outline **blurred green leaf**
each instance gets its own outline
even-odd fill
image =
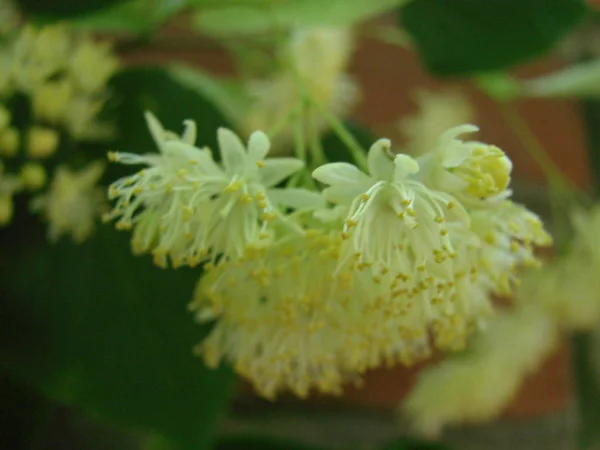
[[[217,127],[226,126],[229,122],[200,90],[189,87],[174,79],[168,69],[149,67],[136,67],[121,73],[113,80],[114,106],[118,110],[117,125],[120,132],[116,146],[118,150],[143,153],[154,150],[155,146],[149,133],[143,115],[144,110],[151,110],[167,128],[177,132],[182,130],[184,120],[191,119],[196,120],[198,132],[198,146],[215,147]]]
[[[198,269],[161,270],[152,265],[151,257],[133,257],[130,251],[130,233],[114,231],[111,225],[101,225],[94,237],[82,245],[73,245],[67,238],[54,245],[46,243],[43,228],[25,214],[18,214],[14,225],[0,234],[1,249],[0,274],[4,294],[0,314],[6,321],[0,329],[0,362],[14,376],[36,387],[56,401],[74,405],[93,415],[117,424],[153,432],[176,444],[176,448],[204,449],[209,445],[214,422],[229,400],[236,377],[227,369],[209,370],[192,353],[192,348],[208,331],[208,327],[196,325],[186,307],[200,273]],[[142,68],[124,72],[114,80],[113,87],[118,108],[119,149],[136,152],[150,152],[155,150],[142,116],[143,109],[152,109],[167,127],[178,131],[184,118],[196,118],[200,136],[215,141],[216,127],[226,122],[207,101],[176,83],[163,70]]]
[[[305,444],[282,439],[278,439],[262,436],[255,436],[249,435],[247,436],[237,436],[224,438],[218,441],[215,450],[323,450],[319,447],[310,446]]]
[[[413,0],[399,11],[401,23],[412,37],[423,63],[430,71],[439,75],[466,75],[478,72],[500,70],[543,55],[562,37],[585,18],[590,11],[585,0]]]
[[[277,439],[263,436],[247,435],[227,437],[218,441],[215,450],[327,450],[322,447],[318,447],[279,438]],[[449,447],[437,442],[421,441],[402,437],[385,443],[377,449],[380,450],[449,450]]]
[[[406,438],[397,438],[397,439],[387,442],[381,446],[378,450],[450,450],[450,448],[444,444],[439,442],[427,441],[423,441],[414,439]]]
[[[18,0],[14,3],[28,16],[41,16],[48,19],[62,19],[67,17],[79,15],[102,10],[124,1],[125,0],[88,0],[84,1],[78,0]]]
[[[240,122],[243,115],[247,113],[252,104],[252,102],[243,86],[238,82],[213,76],[199,69],[183,65],[174,65],[168,68],[169,75],[183,86],[196,92],[213,103],[228,120],[230,122],[235,124]]]
[[[0,377],[0,448],[15,450],[30,450],[38,447],[46,431],[54,407],[51,403],[28,387],[1,372]]]
[[[71,26],[98,31],[122,32],[131,33],[143,33],[150,32],[161,26],[164,22],[183,10],[187,6],[188,0],[126,0],[114,4],[95,13],[75,18],[70,21]]]
[[[216,35],[226,35],[264,32],[292,27],[311,26],[348,26],[390,10],[408,0],[283,0],[276,1],[268,0],[246,0],[231,2],[212,2],[205,0],[190,0],[190,4],[198,4],[198,12],[195,19],[195,25],[205,33]]]

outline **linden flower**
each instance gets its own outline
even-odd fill
[[[423,169],[421,175],[425,184],[433,188],[450,193],[470,208],[489,206],[510,196],[511,192],[507,190],[510,180],[510,174],[512,170],[512,163],[502,150],[495,146],[473,141],[462,141],[457,138],[462,134],[478,131],[478,127],[466,124],[454,127],[443,133],[438,140],[436,147],[429,153],[417,158]]]
[[[539,310],[530,308],[497,317],[472,343],[473,347],[470,351],[456,357],[449,358],[438,365],[423,371],[417,384],[410,393],[401,409],[412,421],[416,429],[424,435],[435,436],[447,425],[469,422],[474,423],[484,422],[498,415],[511,399],[525,377],[535,371],[543,359],[554,346],[557,336],[557,331],[552,321]]]
[[[97,43],[87,37],[79,41],[69,61],[70,74],[76,87],[85,93],[94,93],[103,88],[109,79],[116,71],[119,65],[118,59],[114,55],[110,46],[105,43]]]
[[[125,164],[142,164],[149,167],[115,182],[109,188],[109,198],[118,200],[109,218],[120,217],[116,227],[128,229],[134,225],[134,247],[139,252],[153,251],[157,263],[164,266],[168,255],[175,266],[182,264],[195,265],[212,252],[215,257],[221,253],[229,257],[240,257],[248,245],[262,237],[266,237],[267,226],[282,216],[277,207],[281,205],[296,207],[304,202],[309,204],[315,200],[314,194],[298,190],[286,190],[272,188],[303,167],[303,162],[294,158],[265,159],[270,145],[268,137],[259,130],[251,135],[246,148],[240,139],[230,130],[220,128],[217,132],[222,164],[215,163],[208,148],[200,149],[192,145],[196,138],[195,123],[188,121],[181,139],[165,131],[157,120],[149,112],[146,116],[149,128],[160,151],[158,154],[138,155],[126,153],[112,153],[110,159]]]
[[[539,217],[524,207],[507,200],[501,203],[494,208],[487,210],[476,211],[471,214],[471,229],[481,238],[484,243],[481,247],[480,265],[495,283],[495,292],[505,294],[511,294],[511,282],[516,280],[515,270],[520,266],[533,267],[539,266],[540,262],[533,252],[533,246],[542,247],[552,245],[552,239],[545,229]]]
[[[222,360],[228,360],[238,373],[250,380],[261,395],[271,399],[281,390],[289,390],[304,398],[312,388],[327,393],[341,393],[343,382],[356,380],[365,369],[376,367],[385,362],[409,364],[428,355],[427,334],[420,323],[416,323],[412,315],[392,310],[391,294],[358,271],[356,279],[331,276],[336,268],[342,241],[337,231],[322,226],[307,229],[303,232],[283,234],[279,240],[268,244],[249,248],[239,260],[222,261],[216,266],[209,264],[205,275],[199,283],[195,298],[191,306],[200,321],[217,321],[211,333],[198,348],[208,365],[214,368]]]
[[[112,135],[114,131],[114,127],[110,124],[100,121],[97,117],[104,105],[107,96],[92,97],[83,95],[79,95],[72,98],[65,112],[64,122],[69,132],[74,138],[84,140],[103,139]]]
[[[66,28],[61,25],[52,25],[37,29],[29,25],[22,29],[11,49],[11,63],[10,67],[13,79],[18,88],[26,92],[30,92],[38,85],[59,72],[68,59],[71,45],[71,38]]]
[[[420,90],[415,93],[414,99],[418,107],[418,112],[412,116],[401,119],[399,126],[400,130],[407,139],[406,148],[406,153],[415,157],[425,154],[436,147],[439,136],[447,130],[458,125],[472,122],[475,116],[473,109],[466,98],[457,92],[451,91],[436,93]]]
[[[239,261],[223,261],[215,267],[210,265],[199,283],[194,302],[191,306],[200,321],[218,319],[210,335],[198,348],[209,366],[216,367],[222,359],[229,360],[238,373],[249,379],[263,396],[273,398],[279,390],[290,389],[300,396],[305,397],[313,386],[325,392],[339,392],[343,378],[339,363],[339,354],[344,350],[345,336],[344,331],[333,327],[330,300],[334,287],[330,276],[336,265],[339,239],[313,229],[309,233],[291,235],[278,243],[260,247],[248,248]]]
[[[419,170],[419,164],[409,156],[400,154],[392,160],[389,154],[391,142],[386,139],[380,139],[371,146],[368,156],[369,175],[364,174],[356,166],[346,163],[330,163],[316,169],[313,173],[314,178],[330,187],[323,190],[323,197],[332,203],[350,206],[343,232],[351,244],[346,247],[341,261],[353,259],[383,271],[391,271],[395,274],[432,273],[444,277],[451,277],[451,265],[449,261],[454,253],[446,224],[447,220],[468,224],[469,218],[461,204],[448,194],[429,189],[415,178]]]
[[[57,131],[51,128],[36,126],[29,128],[27,135],[27,156],[31,158],[40,159],[47,158],[54,154],[58,148],[60,136]]]
[[[33,110],[36,117],[47,121],[51,123],[61,123],[67,113],[73,94],[73,89],[72,82],[68,79],[61,79],[63,80],[51,81],[38,85],[32,93]]]
[[[45,218],[49,222],[48,237],[53,242],[57,241],[63,234],[70,234],[75,243],[80,243],[87,239],[94,231],[95,220],[100,214],[104,205],[104,200],[101,188],[97,184],[104,170],[104,164],[97,161],[76,172],[70,170],[64,166],[59,166],[55,172],[48,192],[33,199],[31,206],[33,211],[41,212]]]
[[[600,279],[598,275],[600,268],[600,249],[598,242],[597,230],[600,223],[600,208],[596,206],[591,210],[586,212],[578,210],[571,215],[574,231],[574,237],[568,248],[568,252],[537,271],[531,271],[524,275],[516,294],[517,301],[523,304],[534,303],[550,314],[559,325],[568,329],[581,330],[593,329],[600,320]]]

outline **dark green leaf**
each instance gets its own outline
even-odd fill
[[[159,27],[166,21],[182,10],[187,5],[187,0],[123,0],[94,13],[78,17],[71,21],[72,26],[93,30],[132,33],[144,33],[151,32]]]
[[[449,447],[439,442],[427,441],[422,441],[413,439],[405,438],[399,438],[388,442],[379,447],[379,450],[449,450]]]
[[[78,0],[17,0],[17,4],[27,16],[41,16],[48,18],[60,19],[69,16],[74,16],[97,11],[106,8],[124,0],[88,0],[84,1]]]
[[[54,245],[47,244],[41,227],[25,215],[0,235],[2,254],[0,274],[4,294],[0,314],[5,320],[0,330],[0,361],[13,375],[33,385],[55,400],[77,406],[92,414],[120,425],[129,426],[161,435],[182,448],[202,449],[208,444],[215,419],[227,404],[235,378],[228,369],[208,370],[191,350],[209,329],[197,325],[186,308],[200,273],[197,269],[160,270],[153,265],[150,257],[133,257],[130,252],[129,233],[114,231],[111,225],[102,225],[94,237],[82,245],[73,245],[67,238]],[[184,118],[196,118],[203,144],[215,142],[216,126],[224,125],[224,120],[211,105],[196,94],[182,87],[159,69],[136,69],[121,74],[113,83],[118,116],[117,124],[121,133],[117,149],[142,153],[155,151],[142,116],[143,109],[150,108],[170,129],[179,130]]]
[[[34,449],[44,436],[52,411],[53,405],[37,393],[3,373],[0,376],[0,449],[27,450]]]
[[[249,33],[262,33],[279,29],[298,27],[330,26],[335,27],[348,26],[393,9],[404,0],[280,0],[276,2],[265,0],[227,2],[223,1],[189,0],[191,5],[198,5],[198,13],[195,19],[195,24],[199,30],[209,34],[218,35],[231,35]]]
[[[261,436],[236,436],[222,439],[216,444],[216,450],[323,450],[320,448],[307,445],[302,443],[292,442],[281,439],[277,439]]]
[[[586,17],[589,9],[585,0],[413,0],[399,11],[402,24],[412,37],[423,62],[430,71],[440,75],[469,75],[477,72],[501,70],[544,54],[562,37]]]

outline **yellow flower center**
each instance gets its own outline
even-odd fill
[[[499,193],[506,189],[510,181],[510,176],[512,165],[510,161],[503,151],[497,147],[492,145],[482,146],[473,149],[471,157],[465,160],[462,164],[450,171],[469,184],[465,191],[471,195],[483,199]]]

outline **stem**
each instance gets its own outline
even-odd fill
[[[316,106],[319,110],[327,119],[331,128],[338,137],[347,147],[357,166],[368,173],[368,163],[366,150],[363,148],[340,120],[326,108],[321,105],[317,102],[313,101],[312,104]]]
[[[302,184],[302,180],[305,179],[307,183],[314,182],[308,172],[309,164],[307,156],[306,147],[304,128],[303,117],[305,106],[304,102],[302,99],[298,104],[296,108],[294,108],[294,138],[295,156],[305,163],[305,168],[293,175],[288,182],[287,187],[293,187]]]
[[[502,103],[498,105],[504,118],[518,136],[526,150],[529,154],[543,171],[551,188],[559,190],[565,190],[569,184],[558,168],[554,161],[550,158],[537,137],[530,129],[513,104],[507,103]]]
[[[288,113],[280,117],[278,121],[268,130],[267,134],[272,141],[287,125],[288,125],[294,120],[297,113],[297,108],[294,108]]]
[[[535,134],[530,129],[526,122],[518,112],[514,104],[500,102],[499,107],[504,118],[518,137],[525,149],[538,166],[542,169],[548,183],[551,213],[555,238],[555,246],[560,253],[567,248],[570,235],[571,224],[569,216],[565,214],[565,207],[569,208],[574,204],[578,203],[577,190],[569,180],[565,177],[546,151]]]

